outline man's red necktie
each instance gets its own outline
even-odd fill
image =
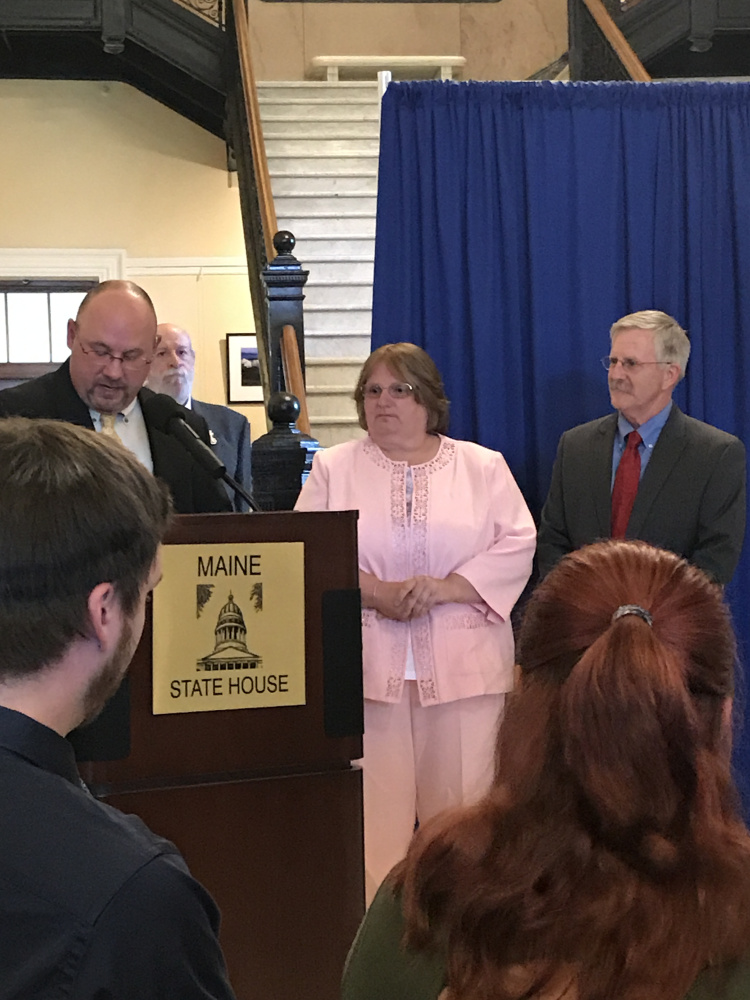
[[[632,431],[626,437],[626,446],[621,458],[616,472],[611,501],[611,538],[624,538],[639,485],[641,465],[641,460],[638,448],[642,441],[640,434],[636,431]]]

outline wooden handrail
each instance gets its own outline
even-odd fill
[[[651,82],[652,78],[645,68],[621,31],[612,19],[601,0],[582,0],[602,33],[633,81],[638,82]]]
[[[306,392],[302,373],[295,328],[288,324],[283,327],[281,345],[282,362],[287,390],[297,397],[300,407],[300,413],[297,423],[298,429],[304,433],[310,435],[310,424],[306,399]]]
[[[278,229],[260,116],[259,104],[252,65],[247,14],[245,0],[234,0],[233,4],[234,20],[247,118],[249,125],[252,152],[267,261],[271,261],[274,257],[273,237]]]

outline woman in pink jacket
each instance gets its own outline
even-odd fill
[[[415,826],[448,807],[478,800],[491,784],[496,731],[507,693],[513,686],[514,646],[510,614],[530,575],[536,534],[532,517],[502,455],[472,443],[447,438],[448,407],[439,373],[429,356],[414,344],[401,343],[381,346],[364,363],[354,395],[361,425],[369,436],[319,452],[296,506],[302,511],[359,509],[359,557],[362,604],[365,717],[364,756],[365,858],[368,902],[391,867],[403,857]]]

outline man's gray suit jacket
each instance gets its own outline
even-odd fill
[[[720,584],[727,584],[736,568],[744,537],[746,510],[745,447],[739,439],[708,424],[684,415],[674,403],[641,479],[626,535],[678,553],[705,571]],[[599,539],[610,537],[612,457],[618,417],[617,412],[566,431],[559,441],[549,493],[541,515],[537,551],[540,576],[544,576],[563,555]]]
[[[204,419],[216,440],[211,446],[225,466],[229,475],[252,494],[250,426],[246,418],[230,408],[219,404],[207,403],[193,399],[191,403],[192,410]],[[226,486],[235,511],[242,512],[249,510],[247,503],[234,493],[230,487]]]

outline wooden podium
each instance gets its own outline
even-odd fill
[[[361,771],[350,763],[362,756],[361,640],[357,559],[356,512],[192,515],[178,517],[166,540],[166,545],[304,542],[305,664],[305,705],[158,715],[152,714],[151,613],[130,670],[130,754],[126,759],[81,764],[81,774],[99,797],[124,811],[138,814],[153,830],[176,843],[196,877],[210,890],[222,912],[221,940],[238,1000],[336,1000],[345,956],[364,912],[364,885]]]

